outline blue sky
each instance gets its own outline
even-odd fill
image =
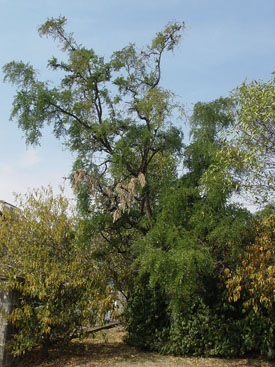
[[[174,54],[166,57],[163,66],[163,86],[169,88],[181,97],[187,112],[191,114],[193,104],[199,101],[209,101],[227,94],[244,80],[261,79],[268,80],[275,69],[275,0],[267,0],[120,0],[0,0],[0,67],[13,60],[29,62],[40,71],[41,78],[54,80],[56,76],[46,69],[47,61],[51,56],[61,54],[53,40],[39,38],[37,27],[50,17],[66,16],[68,20],[68,30],[74,33],[76,39],[85,46],[108,58],[114,50],[118,50],[133,41],[139,46],[148,44],[156,32],[171,20],[185,21],[186,27],[182,42]],[[23,193],[32,188],[50,184],[56,188],[64,182],[63,178],[70,172],[72,157],[68,151],[46,131],[39,147],[26,149],[22,132],[16,127],[16,122],[8,121],[15,89],[9,85],[2,83],[3,75],[0,71],[0,199],[14,203],[12,192]],[[68,183],[66,194],[71,195]]]

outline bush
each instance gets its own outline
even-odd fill
[[[15,326],[16,332],[10,343],[11,352],[15,355],[20,355],[30,350],[35,346],[40,345],[46,353],[49,346],[54,343],[67,343],[74,336],[81,334],[83,327],[95,323],[96,314],[95,310],[99,309],[101,295],[108,290],[105,286],[104,279],[98,268],[94,264],[88,252],[79,247],[77,243],[78,234],[76,225],[76,221],[67,199],[62,196],[54,197],[52,188],[40,190],[27,194],[25,198],[18,198],[21,210],[4,210],[0,225],[0,272],[8,277],[7,286],[8,290],[17,292],[19,296],[18,303],[7,319]]]
[[[141,293],[136,293],[135,298],[128,309],[128,313],[136,312],[142,308],[138,308],[143,304],[143,309],[139,319],[133,313],[128,319],[128,331],[129,333],[128,342],[135,346],[159,352],[163,354],[169,354],[190,356],[225,357],[238,357],[248,355],[262,355],[269,358],[274,358],[274,331],[273,327],[274,323],[271,319],[270,315],[256,314],[254,312],[246,313],[242,313],[239,308],[240,304],[233,306],[228,303],[210,306],[205,304],[202,300],[196,301],[190,309],[185,313],[174,315],[168,312],[168,306],[160,302],[163,298],[162,296],[157,299],[155,290],[150,291],[142,294],[147,298],[142,302],[141,297]],[[150,302],[150,294],[152,298]]]
[[[161,331],[169,326],[169,319],[167,316],[167,308],[168,306],[167,301],[160,287],[150,288],[148,282],[148,275],[143,275],[137,279],[134,289],[128,302],[125,314],[126,322],[126,328],[128,332],[126,342],[131,345],[148,350],[159,350],[156,346],[156,337]]]

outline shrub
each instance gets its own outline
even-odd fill
[[[15,326],[16,332],[10,343],[11,352],[15,355],[21,355],[38,345],[42,346],[45,352],[52,343],[67,343],[73,336],[81,334],[84,326],[94,324],[102,293],[107,292],[103,278],[88,252],[79,247],[77,243],[78,234],[76,224],[76,219],[70,208],[69,201],[61,195],[54,198],[52,188],[39,190],[27,194],[25,198],[17,197],[21,210],[4,210],[0,225],[0,251],[1,257],[0,272],[8,277],[6,288],[11,291],[16,291],[19,295],[18,303],[7,319]]]

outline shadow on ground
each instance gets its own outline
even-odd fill
[[[275,367],[275,362],[271,362],[259,359],[229,359],[207,358],[188,358],[182,357],[164,356],[154,353],[143,352],[133,347],[128,346],[122,341],[125,334],[124,329],[118,327],[108,331],[96,333],[96,337],[81,341],[74,340],[61,354],[58,350],[52,349],[50,352],[50,356],[47,360],[43,360],[39,351],[33,353],[18,363],[16,367],[96,367],[111,367],[115,366],[126,367],[191,367],[242,367],[246,366],[255,367]]]

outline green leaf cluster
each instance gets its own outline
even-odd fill
[[[218,152],[215,160],[208,171],[203,178],[203,183],[209,186],[216,182],[228,187],[232,187],[253,202],[259,205],[272,203],[274,200],[274,161],[275,153],[274,148],[275,144],[274,117],[275,81],[274,74],[269,82],[258,81],[254,81],[250,83],[245,82],[235,90],[232,97],[235,103],[235,109],[231,111],[234,118],[234,123],[232,127],[224,138],[224,144],[222,149]]]

